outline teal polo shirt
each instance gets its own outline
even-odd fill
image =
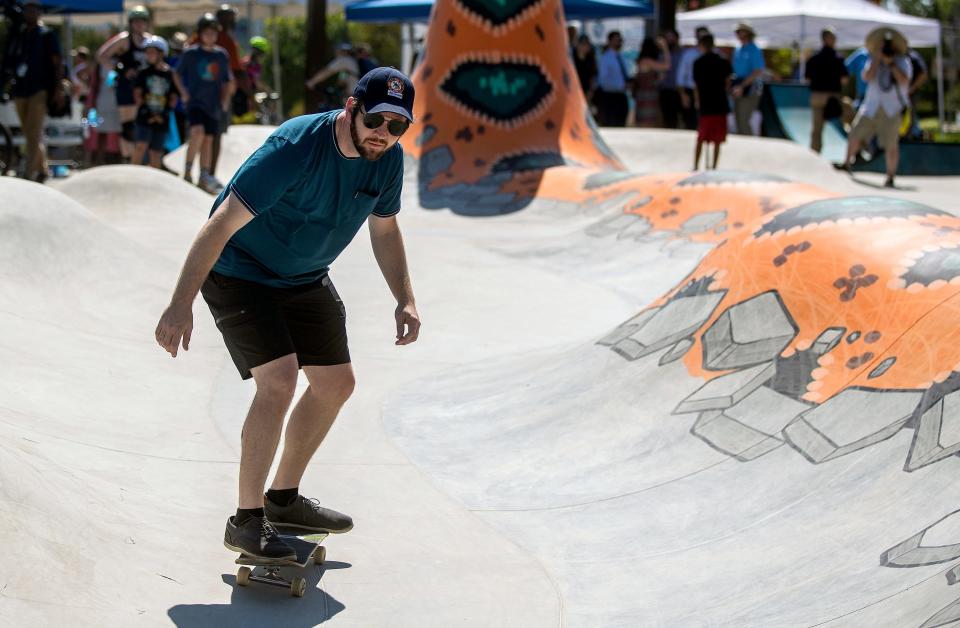
[[[370,215],[389,217],[399,213],[403,173],[403,152],[399,142],[377,161],[345,157],[337,145],[334,132],[337,111],[296,117],[280,126],[241,166],[215,202],[211,214],[231,192],[255,217],[229,240],[213,269],[221,274],[276,287],[289,287],[315,282],[326,274],[330,265],[348,245]]]

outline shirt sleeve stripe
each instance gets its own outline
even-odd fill
[[[383,218],[391,217],[396,215],[400,212],[401,208],[397,206],[396,210],[391,213],[385,214],[376,212],[372,212],[372,215]]]
[[[242,195],[236,187],[235,185],[231,184],[230,188],[232,193],[236,196],[249,212],[256,216],[260,215],[252,206]]]

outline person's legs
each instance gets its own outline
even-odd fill
[[[272,489],[287,489],[299,487],[306,466],[324,439],[342,407],[354,390],[355,382],[352,367],[350,363],[332,366],[302,366],[309,382],[309,386],[294,408],[286,428],[282,456],[275,476],[271,485]]]
[[[143,141],[139,141],[134,144],[131,160],[132,165],[142,165],[144,156],[147,150],[147,142]]]
[[[158,169],[162,169],[162,161],[163,151],[159,150],[152,150],[152,148],[149,152],[149,163],[151,167]]]
[[[829,94],[818,92],[812,92],[810,99],[810,105],[812,113],[811,149],[815,152],[820,153],[822,149],[822,139],[824,120],[824,108]]]
[[[29,97],[15,99],[16,108],[21,124],[21,131],[24,137],[25,145],[25,164],[24,175],[27,180],[34,180],[46,174],[46,158],[43,143],[44,124],[46,117],[46,90],[42,90]]]
[[[716,142],[714,145],[713,160],[712,165],[712,169],[716,169],[718,165],[719,158],[721,145],[721,142]]]
[[[751,111],[748,110],[748,105],[745,97],[734,98],[734,115],[736,123],[736,133],[742,135],[750,133],[749,120]]]
[[[188,180],[192,180],[192,167],[195,157],[201,150],[205,138],[203,124],[193,124],[190,129],[184,174],[184,178]]]
[[[703,141],[698,138],[695,149],[695,154],[693,168],[694,171],[698,170],[703,146]]]
[[[268,474],[278,446],[284,418],[294,396],[298,373],[298,362],[295,354],[290,354],[250,370],[256,383],[256,393],[244,423],[241,437],[242,445],[239,478],[239,498],[238,507],[242,509],[263,508],[263,494]]]

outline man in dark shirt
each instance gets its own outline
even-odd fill
[[[725,141],[727,133],[727,117],[730,111],[729,96],[733,78],[733,68],[729,61],[714,52],[714,36],[708,33],[701,36],[698,41],[700,56],[693,64],[694,95],[695,105],[699,113],[698,135],[695,153],[694,170],[698,170],[703,143],[714,143],[714,154],[711,168],[716,169],[720,151],[720,145]]]
[[[835,98],[837,107],[841,106],[841,91],[849,75],[843,59],[835,50],[836,34],[832,28],[826,28],[821,32],[822,48],[807,61],[805,75],[810,84],[811,95],[810,102],[813,118],[811,138],[811,149],[818,153],[822,150],[822,135],[825,118],[824,111],[829,101]]]
[[[912,77],[908,92],[909,102],[910,127],[907,133],[907,138],[914,140],[922,139],[922,132],[919,125],[919,121],[916,112],[916,93],[927,81],[929,77],[927,64],[919,52],[911,48],[906,52],[912,68]]]
[[[41,3],[37,0],[27,0],[24,4],[24,25],[18,44],[14,47],[11,62],[14,73],[14,83],[11,91],[20,122],[21,132],[25,141],[25,178],[42,182],[47,176],[46,152],[43,143],[43,134],[49,99],[59,108],[63,105],[66,96],[62,86],[63,68],[59,43],[55,34],[40,22],[42,12]]]

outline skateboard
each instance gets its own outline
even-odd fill
[[[280,529],[280,538],[296,550],[296,560],[272,560],[241,554],[234,562],[241,566],[238,570],[236,578],[238,586],[248,586],[251,581],[289,589],[292,596],[303,597],[306,590],[306,579],[298,576],[288,579],[283,577],[280,572],[281,568],[288,567],[306,568],[311,559],[317,565],[322,565],[326,555],[325,547],[321,545],[329,533],[316,533],[298,534],[294,531]],[[262,568],[262,573],[258,573],[258,568]]]

